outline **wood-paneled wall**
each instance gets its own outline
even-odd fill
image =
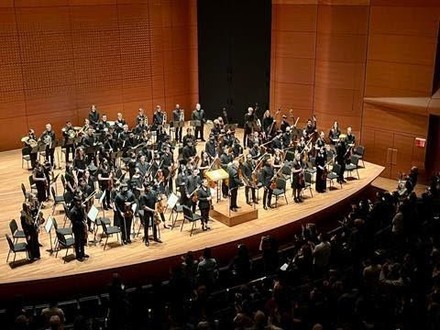
[[[273,7],[271,72],[271,109],[293,109],[295,117],[300,116],[300,125],[312,114],[316,114],[319,127],[327,131],[333,120],[338,120],[344,129],[348,125],[352,125],[361,142],[366,146],[366,159],[388,167],[383,175],[393,177],[399,172],[406,172],[412,164],[424,169],[425,149],[415,147],[415,137],[427,138],[428,126],[428,107],[406,107],[388,107],[370,102],[364,102],[364,98],[393,97],[431,97],[435,56],[440,15],[440,2],[432,0],[273,0]]]
[[[82,123],[92,104],[96,104],[101,113],[107,113],[110,119],[114,119],[117,112],[122,112],[127,119],[133,120],[140,106],[144,107],[151,118],[153,107],[159,104],[170,113],[175,104],[179,103],[189,111],[198,99],[197,38],[196,0],[13,0],[0,2],[0,29],[2,74],[0,78],[0,151],[20,147],[20,137],[26,134],[28,128],[34,128],[38,135],[44,128],[45,123],[51,122],[58,134],[68,118],[76,125]]]

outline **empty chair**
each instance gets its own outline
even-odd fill
[[[21,188],[24,198],[24,202],[28,201],[30,198],[30,193],[27,192],[26,189],[25,185],[22,182],[21,184]]]
[[[18,225],[15,219],[13,219],[9,222],[9,226],[13,240],[14,244],[15,243],[21,238],[26,238],[25,234],[23,230],[19,229]]]
[[[362,166],[365,167],[364,161],[363,158],[365,151],[365,147],[361,145],[357,145],[353,150],[353,154],[359,156],[359,160],[362,161]]]
[[[332,167],[332,169],[327,175],[327,180],[329,180],[329,188],[331,188],[334,180],[338,181],[340,177],[341,167],[340,165],[335,163]],[[340,181],[340,183],[342,189],[342,184]]]
[[[193,231],[197,221],[200,220],[201,220],[201,216],[197,214],[193,213],[191,209],[185,205],[182,206],[184,216],[184,220],[182,223],[181,227],[181,231],[182,231],[185,220],[186,220],[191,223],[192,223],[191,231],[190,232],[190,236],[192,236]]]
[[[287,205],[288,203],[288,202],[286,194],[286,180],[282,178],[278,178],[277,180],[276,178],[276,186],[274,190],[273,188],[273,192],[272,196],[275,197],[275,207],[279,206],[278,205],[278,198],[284,196]]]
[[[52,185],[51,189],[51,193],[54,201],[52,209],[52,216],[55,212],[56,206],[60,204],[64,204],[65,202],[64,196],[62,195],[56,195],[54,187]]]
[[[29,164],[31,161],[31,159],[30,154],[32,149],[28,147],[23,147],[21,151],[22,151],[22,169],[25,161],[27,163],[27,167],[29,170]]]
[[[281,170],[282,177],[286,180],[286,181],[290,179],[291,175],[291,167],[287,165],[284,165]]]
[[[304,171],[304,181],[305,185],[303,191],[309,189],[311,197],[313,197],[312,184],[312,173],[308,172],[309,171]]]
[[[105,234],[106,238],[103,249],[105,250],[108,240],[109,236],[116,234],[119,241],[119,237],[121,234],[121,229],[117,226],[107,226],[105,222],[101,221],[101,225]]]
[[[24,242],[17,243],[13,243],[11,237],[10,239],[9,235],[5,234],[9,247],[9,251],[7,257],[6,262],[8,262],[11,251],[14,255],[13,263],[14,262],[15,262],[16,257],[16,253],[21,252],[26,252],[27,258],[28,258],[27,244]]]
[[[173,219],[172,220],[171,230],[174,228],[179,215],[179,213],[183,213],[183,206],[179,204],[176,204],[172,209],[170,213],[170,216],[169,220]],[[184,219],[181,220],[184,221]],[[174,214],[174,219],[173,217]]]
[[[66,239],[73,236],[72,228],[68,227],[69,228],[58,228],[58,225],[56,220],[53,216],[52,218],[53,226],[55,230],[56,236],[54,240],[54,247],[57,251],[60,247],[59,246],[58,234],[59,234],[66,238]]]
[[[63,259],[65,263],[67,261],[65,260],[68,254],[69,249],[74,246],[75,242],[75,240],[73,236],[69,237],[63,235],[59,232],[56,232],[58,244],[59,247],[64,248],[66,249],[66,253]],[[61,248],[57,249],[55,257],[57,257],[57,256],[60,249]]]
[[[350,163],[346,165],[345,171],[347,172],[347,176],[349,174],[351,175],[353,171],[356,171],[357,177],[359,179],[360,179],[359,170],[358,172],[360,156],[355,154],[351,154],[353,155],[350,158]]]

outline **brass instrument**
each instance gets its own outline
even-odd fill
[[[52,136],[49,134],[44,134],[43,138],[42,140],[45,145],[50,146],[52,143]]]
[[[36,140],[27,136],[26,136],[22,138],[21,141],[26,144],[33,148],[37,147],[38,143]]]

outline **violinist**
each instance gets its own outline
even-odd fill
[[[180,194],[180,198],[179,203],[181,205],[188,205],[189,203],[187,195],[186,186],[188,180],[188,176],[186,167],[187,166],[182,163],[181,163],[178,170],[177,176],[175,181],[176,189],[178,190]]]
[[[291,128],[292,127],[288,126],[282,136],[282,143],[283,149],[286,149],[292,146],[293,142],[293,138],[291,132]]]
[[[222,154],[220,156],[220,161],[223,169],[226,170],[227,170],[229,163],[231,163],[233,159],[232,155],[232,151],[228,147],[224,147],[223,150]],[[228,190],[228,186],[225,181],[226,180],[222,180],[222,194],[224,198],[227,198],[228,194],[229,196]]]
[[[319,136],[317,140],[315,141],[314,148],[316,152],[316,153],[322,148],[320,147],[325,147],[326,145],[325,137],[325,133],[322,131],[321,131]]]
[[[168,187],[164,173],[161,168],[157,172],[156,177],[155,177],[153,186],[156,193],[157,202],[156,205],[156,211],[158,215],[159,215],[165,229],[171,228],[166,224],[166,220],[164,214],[166,207],[166,193],[168,189]]]
[[[250,191],[253,204],[258,204],[258,201],[256,197],[256,189],[255,185],[254,176],[258,177],[256,173],[254,173],[256,166],[255,160],[252,159],[252,155],[247,153],[246,157],[246,161],[243,163],[242,168],[243,172],[243,176],[247,178],[247,182],[253,185],[246,185],[245,188],[246,203],[250,205],[253,205],[250,201],[249,194]]]
[[[64,173],[65,180],[65,184],[64,188],[65,190],[64,197],[66,204],[69,204],[72,200],[74,196],[74,194],[78,186],[78,177],[71,162],[66,163],[65,175]]]
[[[275,149],[273,157],[273,166],[275,170],[279,170],[284,164],[283,165],[284,157],[284,156],[281,150],[279,149]]]
[[[185,136],[183,136],[182,143],[183,147],[184,147],[189,143],[187,142],[192,141],[194,146],[196,140],[191,127],[188,127]]]
[[[342,184],[343,183],[347,181],[344,179],[344,175],[346,166],[346,158],[348,153],[347,146],[345,140],[345,138],[342,134],[339,138],[339,142],[337,142],[335,147],[336,151],[336,163],[340,164],[341,169],[339,175],[339,177],[338,182]]]
[[[273,193],[272,184],[272,180],[276,178],[274,178],[275,171],[274,173],[274,168],[272,164],[272,159],[268,158],[270,159],[267,159],[265,165],[262,170],[261,175],[261,181],[264,187],[263,202],[263,207],[266,211],[268,207],[270,208],[274,208],[271,204],[272,195]]]
[[[205,231],[211,229],[208,225],[209,217],[209,210],[211,209],[212,201],[211,191],[208,185],[208,181],[205,177],[202,181],[200,188],[198,189],[198,193],[199,207],[201,215],[202,230]]]
[[[315,162],[317,171],[316,174],[316,180],[315,187],[317,192],[319,193],[323,193],[326,191],[327,171],[325,165],[326,167],[326,158],[327,158],[324,145],[319,150],[316,156]]]
[[[263,140],[260,137],[258,132],[254,132],[249,138],[247,147],[251,149],[254,145],[254,144],[258,144],[259,145],[263,144]]]
[[[237,205],[237,203],[238,191],[239,187],[243,185],[243,184],[239,176],[239,161],[237,160],[233,160],[228,166],[229,181],[230,203],[229,207],[231,211],[236,212],[239,210],[237,209],[241,207]]]
[[[83,203],[94,191],[94,189],[90,186],[86,182],[85,178],[80,178],[79,181],[78,186],[78,190],[83,199]],[[93,198],[92,198],[87,201],[85,205],[84,206],[87,214],[93,204]],[[90,221],[88,218],[89,222],[88,224],[90,227]]]
[[[85,247],[87,240],[87,229],[85,221],[87,216],[84,207],[82,203],[82,198],[79,196],[75,196],[74,200],[74,204],[69,213],[69,218],[72,223],[72,229],[74,237],[75,245],[75,255],[77,260],[81,262],[85,260],[84,259],[89,257],[85,252]]]
[[[191,208],[193,212],[195,212],[197,204],[197,197],[196,193],[200,186],[202,182],[202,181],[199,175],[199,171],[198,169],[194,169],[190,175],[188,177],[186,183],[187,205],[187,206]]]
[[[157,194],[149,183],[145,183],[144,188],[145,189],[143,194],[141,194],[139,201],[140,207],[143,211],[141,221],[143,222],[144,230],[144,242],[146,246],[149,246],[149,236],[148,231],[150,226],[152,227],[153,235],[153,239],[155,242],[162,243],[158,236],[157,224],[154,218],[154,215],[156,211]]]
[[[113,176],[110,164],[108,162],[106,159],[102,159],[104,160],[100,163],[98,170],[98,180],[100,189],[104,194],[105,192],[105,196],[103,200],[103,209],[105,210],[109,210],[111,201],[110,197],[114,182],[113,181]]]
[[[192,158],[194,158],[197,154],[196,148],[194,145],[192,140],[188,140],[186,146],[183,147],[182,152],[182,157],[185,162],[187,162]]]
[[[277,130],[277,134],[275,136],[272,140],[271,144],[271,149],[273,150],[278,149],[282,149],[282,143],[281,139],[282,135],[283,134],[281,130],[279,130],[281,129]]]
[[[305,127],[303,130],[303,135],[306,140],[308,140],[315,136],[317,132],[317,121],[315,116],[313,115],[312,119],[308,119]]]
[[[232,139],[233,137],[232,151],[234,158],[236,158],[243,154],[243,148],[240,143],[240,142],[235,136],[235,131],[232,131],[231,133]]]
[[[294,199],[294,202],[297,203],[303,202],[301,195],[301,190],[305,187],[304,172],[305,165],[302,159],[301,158],[302,154],[296,152],[295,157],[295,158],[292,163],[292,187]]]
[[[206,151],[202,151],[201,156],[201,163],[199,167],[201,178],[203,178],[205,170],[206,170],[210,167],[211,163],[211,159]]]
[[[114,213],[114,219],[115,225],[121,227],[121,233],[123,244],[131,244],[131,229],[133,217],[133,213],[131,209],[131,206],[135,201],[134,195],[125,182],[120,185],[120,192],[116,195],[114,204],[116,209]]]
[[[22,228],[26,238],[28,255],[30,261],[34,261],[40,259],[40,245],[38,239],[38,224],[39,226],[38,219],[38,214],[34,217],[29,203],[22,203],[22,209],[20,217],[21,223]]]
[[[264,137],[265,135],[266,140],[269,140],[273,135],[273,129],[274,131],[276,121],[275,120],[273,116],[271,115],[269,110],[266,110],[263,115],[262,123],[263,133]]]
[[[249,150],[249,154],[252,158],[252,159],[256,160],[256,159],[260,158],[261,154],[261,150],[259,144],[259,143],[255,142],[257,143],[253,143],[253,147]]]

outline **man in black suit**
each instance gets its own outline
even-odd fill
[[[272,164],[272,160],[271,159],[267,159],[265,165],[262,170],[262,183],[264,187],[263,202],[263,207],[266,211],[269,206],[269,208],[273,208],[272,204],[271,206],[271,201],[273,190],[271,187],[271,183],[274,176],[274,168]]]
[[[208,181],[207,179],[203,179],[202,184],[198,191],[199,208],[201,213],[201,217],[202,229],[205,231],[209,229],[208,225],[209,217],[209,210],[211,209],[212,201],[211,203],[212,198],[210,189],[208,186]]]
[[[75,242],[75,253],[77,261],[84,261],[84,259],[89,257],[85,252],[85,247],[87,240],[87,230],[85,221],[86,217],[85,208],[82,204],[82,198],[79,196],[75,196],[74,201],[74,205],[69,213],[69,219],[71,220],[73,233]]]
[[[230,202],[230,206],[229,206],[231,211],[237,212],[238,208],[240,208],[237,204],[238,188],[243,185],[242,181],[239,177],[238,168],[239,164],[238,160],[233,160],[231,164],[228,166],[229,182]]]

